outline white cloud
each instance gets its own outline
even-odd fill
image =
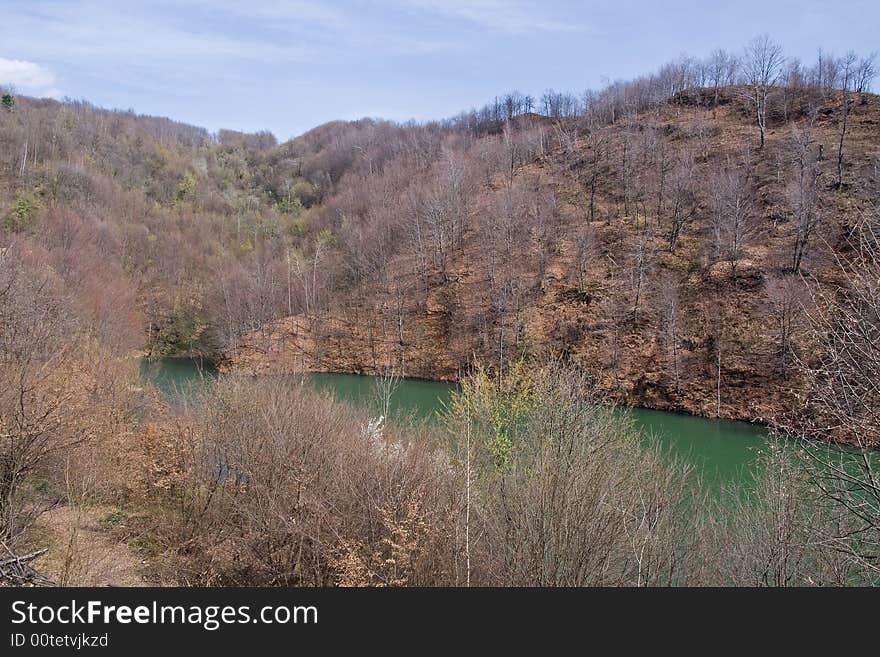
[[[29,61],[13,59],[7,59],[0,57],[0,85],[13,87],[17,91],[32,96],[59,98],[62,94],[56,86],[55,76],[48,68]]]
[[[166,0],[146,0],[140,3],[126,3],[115,0],[85,0],[75,3],[48,0],[12,14],[13,28],[3,35],[2,47],[24,53],[39,52],[40,56],[66,66],[75,61],[92,72],[99,70],[105,75],[122,65],[137,62],[141,69],[162,67],[180,72],[192,69],[193,63],[227,61],[300,62],[309,60],[313,55],[312,49],[297,40],[271,41],[251,32],[247,20],[239,20],[234,28],[218,30],[200,22],[201,15],[184,13],[186,9],[211,5],[200,2],[180,3],[180,10]],[[217,16],[222,12],[212,10],[212,15]]]

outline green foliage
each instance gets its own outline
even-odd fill
[[[122,523],[129,518],[129,514],[122,509],[118,508],[105,515],[100,521],[102,525],[109,528]]]
[[[463,383],[460,391],[454,395],[451,404],[455,417],[469,417],[477,434],[485,437],[482,448],[497,471],[507,470],[517,443],[517,437],[529,415],[535,410],[538,399],[536,392],[539,372],[532,371],[521,360],[507,371],[503,377],[497,377],[481,366]]]
[[[130,541],[129,545],[137,551],[141,555],[148,558],[156,558],[162,551],[162,547],[156,542],[144,537],[139,537]]]
[[[33,483],[33,487],[35,492],[42,494],[49,493],[50,483],[47,477],[41,475],[39,476],[35,476],[32,481]]]
[[[199,346],[199,336],[205,324],[195,312],[189,309],[183,308],[171,313],[162,325],[154,326],[154,333],[151,337],[153,355],[164,356],[173,356],[190,352]]]
[[[319,232],[315,240],[316,244],[321,246],[328,247],[332,247],[336,245],[337,241],[337,237],[330,229],[325,229]]]
[[[178,186],[174,196],[174,202],[181,202],[189,199],[193,196],[197,182],[195,176],[190,172],[186,172],[178,185]]]
[[[315,185],[302,180],[292,185],[291,189],[292,195],[299,199],[303,206],[310,207],[318,201],[319,191]]]
[[[161,144],[156,144],[153,151],[149,155],[149,165],[150,175],[154,178],[162,180],[163,173],[171,168],[174,157],[172,152]]]
[[[20,191],[16,194],[12,209],[5,219],[5,225],[8,230],[15,232],[21,232],[27,230],[31,225],[34,212],[39,207],[39,201],[37,196],[31,191]]]
[[[299,197],[294,195],[289,195],[284,198],[277,204],[279,211],[290,215],[297,216],[302,213],[305,208],[304,207]]]
[[[308,220],[304,217],[298,217],[286,223],[286,230],[290,236],[299,239],[303,238],[306,234],[308,230]]]
[[[0,104],[5,110],[9,111],[13,111],[15,106],[15,98],[11,94],[7,93],[0,96]]]

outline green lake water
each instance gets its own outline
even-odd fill
[[[719,482],[740,480],[751,465],[766,442],[767,430],[763,427],[746,423],[701,418],[687,415],[642,409],[622,409],[646,435],[646,441],[656,441],[672,455],[678,457],[695,466],[707,479]],[[186,388],[203,377],[214,378],[217,372],[207,364],[184,358],[142,360],[141,365],[142,376],[171,398],[186,394]],[[435,417],[456,386],[447,383],[417,380],[403,380],[398,383],[391,401],[392,412],[412,415],[417,418],[428,419]],[[311,374],[306,379],[318,389],[333,393],[340,399],[358,404],[371,404],[377,395],[374,377],[339,374]]]

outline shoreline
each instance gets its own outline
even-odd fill
[[[202,361],[209,364],[213,370],[220,374],[249,374],[256,377],[269,376],[296,376],[316,374],[377,378],[383,375],[362,371],[343,370],[324,368],[306,368],[293,371],[264,371],[233,364],[231,359],[216,360],[200,354],[181,354],[161,356],[147,356],[145,351],[133,356],[141,360],[159,361],[163,360],[180,361]],[[754,427],[770,430],[771,424],[760,420],[737,417],[721,417],[697,414],[681,408],[663,408],[651,405],[627,403],[623,400],[611,400],[612,405],[616,408],[651,411],[704,420],[744,424]],[[399,381],[407,381],[444,384],[452,386],[460,386],[460,379],[449,377],[409,376],[398,376]],[[847,444],[828,441],[827,444]]]

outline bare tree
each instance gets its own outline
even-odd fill
[[[654,265],[655,252],[652,231],[648,228],[643,228],[638,234],[630,253],[630,273],[632,297],[632,307],[631,311],[633,324],[637,324],[639,320],[639,313],[641,304],[647,284],[647,279]]]
[[[716,554],[714,565],[706,575],[709,582],[726,586],[777,587],[817,585],[852,585],[856,580],[841,554],[828,543],[826,533],[836,526],[835,514],[817,500],[808,474],[797,451],[788,442],[771,440],[750,469],[754,482],[747,491],[731,488],[723,492],[709,525],[709,543],[714,543]],[[710,559],[711,546],[703,544],[704,555]]]
[[[15,254],[6,252],[0,259],[0,542],[11,547],[45,508],[41,502],[26,498],[23,494],[28,478],[45,465],[48,458],[80,445],[92,438],[90,419],[83,397],[87,390],[85,375],[88,370],[77,363],[81,355],[79,330],[63,297],[58,281],[45,268],[30,266]]]
[[[813,435],[849,440],[867,447],[880,446],[880,343],[876,338],[880,329],[880,247],[880,233],[876,226],[867,226],[857,237],[858,258],[851,264],[841,264],[847,286],[828,290],[813,285],[814,309],[808,316],[814,335],[822,337],[821,350],[817,354],[817,362],[802,363],[811,377],[814,388],[811,397],[817,423],[808,427]]]
[[[838,189],[842,187],[843,181],[844,146],[848,125],[851,101],[850,90],[856,80],[858,60],[854,52],[850,51],[840,60],[841,74],[842,75],[840,93],[841,98],[838,113],[839,137],[837,153],[837,178],[836,185]]]
[[[859,61],[855,71],[854,82],[854,91],[857,93],[862,93],[870,91],[872,83],[876,75],[876,53],[870,53]]]
[[[695,193],[694,166],[693,159],[690,153],[685,153],[678,160],[672,170],[667,193],[670,198],[669,211],[669,230],[667,240],[669,251],[674,252],[679,239],[684,229],[694,218],[697,206]]]
[[[788,198],[794,215],[795,240],[792,256],[792,270],[796,273],[800,271],[803,260],[812,239],[821,222],[820,193],[819,178],[821,173],[813,149],[814,144],[812,126],[808,125],[802,128],[794,130],[790,142],[790,146],[795,166],[795,179],[789,186]]]
[[[193,415],[168,430],[180,450],[184,472],[179,485],[177,524],[164,528],[166,539],[188,546],[179,575],[192,583],[217,584],[402,586],[457,583],[453,526],[459,514],[446,459],[418,441],[410,441],[352,408],[282,379],[250,379],[230,376],[208,389]]]
[[[661,294],[660,311],[664,342],[667,354],[667,359],[672,375],[675,395],[680,394],[679,348],[681,313],[679,292],[677,284],[671,276],[665,276],[661,282]]]
[[[400,378],[393,366],[388,366],[382,374],[374,378],[374,395],[380,416],[378,420],[382,423],[391,417],[392,403],[395,393],[399,386],[400,382]]]
[[[736,56],[723,49],[716,49],[710,54],[707,64],[708,80],[711,84],[713,89],[713,105],[717,107],[719,100],[720,87],[732,84],[736,74],[736,70],[739,63]]]
[[[606,147],[604,134],[594,132],[590,132],[587,139],[587,145],[589,152],[588,170],[586,185],[589,191],[588,214],[590,222],[595,221],[595,205],[597,188],[603,171],[603,163],[605,156],[605,151]]]
[[[799,277],[792,275],[768,280],[766,293],[769,305],[769,314],[775,326],[775,347],[779,365],[779,372],[784,379],[787,375],[790,367],[797,357],[795,343],[798,332],[802,329],[802,321],[809,298],[802,281]]]
[[[846,451],[826,450],[812,442],[805,445],[812,461],[812,479],[827,503],[841,514],[839,527],[822,537],[832,548],[850,556],[863,575],[873,582],[880,581],[880,479],[875,456],[880,440],[880,285],[880,234],[878,216],[854,238],[855,258],[840,265],[845,285],[830,290],[814,284],[810,288],[813,294],[807,318],[811,332],[820,339],[814,358],[801,359],[797,364],[807,380],[806,412],[795,414],[782,424],[792,434],[827,440],[840,440],[851,444],[857,449]]]
[[[768,98],[772,88],[777,82],[784,60],[781,46],[771,40],[767,34],[755,38],[746,46],[743,61],[744,72],[751,90],[750,99],[753,105],[756,121],[760,134],[760,148],[764,148],[766,137],[767,114]]]
[[[737,262],[750,242],[757,230],[755,215],[754,198],[748,168],[744,171],[739,167],[729,166],[715,173],[713,179],[712,202],[712,225],[716,258],[725,260],[730,264],[731,274],[735,275]]]
[[[586,224],[580,228],[575,244],[574,265],[576,276],[576,282],[580,290],[583,291],[587,288],[587,277],[590,267],[592,267],[598,251],[596,243],[595,232],[590,224]]]

